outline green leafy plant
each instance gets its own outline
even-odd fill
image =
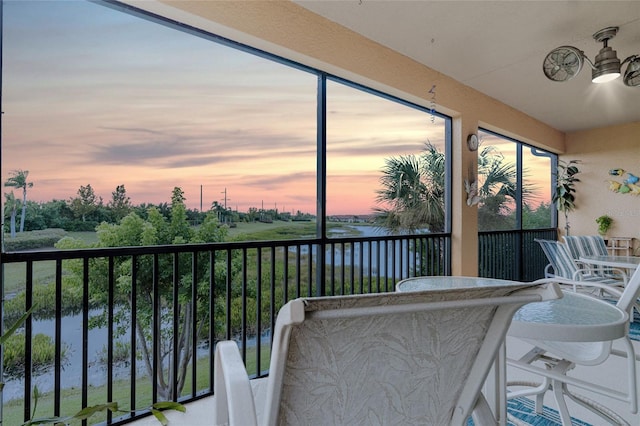
[[[613,223],[613,219],[609,216],[607,215],[603,215],[599,217],[595,219],[595,220],[598,225],[598,230],[599,234],[603,236],[606,235]]]
[[[92,406],[86,407],[73,415],[65,417],[46,417],[36,418],[35,414],[37,407],[38,399],[40,395],[37,386],[33,390],[34,401],[34,405],[32,417],[29,421],[25,422],[22,426],[40,425],[56,425],[54,426],[68,425],[72,422],[85,420],[96,414],[107,411],[124,414],[130,413],[130,411],[120,410],[117,402],[109,402]],[[166,426],[170,423],[165,415],[162,410],[174,410],[182,412],[186,412],[186,408],[181,404],[177,402],[166,401],[163,401],[152,404],[149,408],[150,411],[162,426]]]
[[[556,204],[557,210],[564,214],[566,235],[569,235],[570,225],[568,219],[568,213],[575,209],[575,184],[580,181],[576,176],[580,171],[576,164],[578,164],[580,160],[571,160],[567,162],[560,160],[557,167],[556,174],[556,186],[551,200]]]

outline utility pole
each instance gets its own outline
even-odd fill
[[[231,199],[228,199],[227,196],[227,191],[226,186],[223,192],[220,192],[224,194],[224,206],[225,212],[227,209],[227,201]]]
[[[203,210],[203,185],[200,185],[200,211],[202,214]]]

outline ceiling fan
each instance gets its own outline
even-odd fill
[[[628,63],[623,79],[625,85],[632,87],[640,86],[640,55],[631,55],[621,62],[617,57],[617,52],[608,46],[608,41],[617,35],[619,27],[607,27],[593,34],[593,38],[598,42],[602,42],[603,46],[593,62],[578,48],[571,46],[561,46],[552,50],[545,58],[543,64],[543,71],[546,77],[552,81],[563,82],[569,80],[579,73],[586,59],[592,69],[592,83],[603,83],[617,79],[621,74],[621,66]]]

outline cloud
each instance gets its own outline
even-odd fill
[[[301,172],[282,175],[260,176],[242,176],[237,179],[237,183],[244,186],[257,188],[261,190],[273,190],[286,188],[295,182],[298,186],[302,186],[306,183],[312,183],[308,186],[315,191],[316,176],[315,172]]]
[[[261,159],[291,157],[315,157],[315,143],[310,143],[295,135],[241,130],[216,130],[208,134],[198,134],[174,133],[152,129],[123,127],[119,128],[110,127],[102,129],[126,134],[126,141],[107,144],[94,144],[91,151],[83,153],[96,163],[110,165],[147,165],[154,168],[181,168],[223,164],[224,163],[233,164],[237,168],[239,162],[246,162]]]

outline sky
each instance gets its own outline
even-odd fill
[[[133,204],[169,202],[174,186],[182,187],[188,208],[208,210],[213,201],[242,212],[252,207],[316,214],[316,106],[317,76],[86,1],[6,1],[4,7],[2,178],[4,183],[12,170],[28,170],[32,186],[27,195],[31,201],[74,198],[80,186],[91,185],[106,204],[117,186],[124,185]],[[327,214],[368,214],[377,206],[376,195],[385,158],[419,153],[427,140],[444,150],[444,119],[334,82],[328,82]]]

